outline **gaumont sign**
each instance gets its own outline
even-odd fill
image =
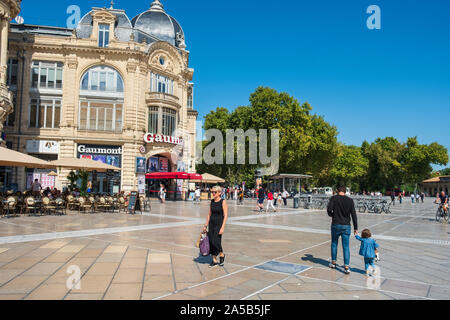
[[[183,145],[183,139],[179,138],[162,135],[156,134],[148,133],[144,135],[144,142],[148,144],[159,143],[163,143],[175,145]]]
[[[121,155],[122,153],[122,149],[121,147],[117,147],[115,148],[98,146],[94,147],[83,145],[79,145],[78,148],[78,152],[81,154],[95,154],[116,155]]]

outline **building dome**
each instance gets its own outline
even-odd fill
[[[142,32],[151,37],[160,40],[165,41],[177,47],[182,48],[186,48],[184,37],[184,33],[179,23],[165,12],[163,6],[159,0],[155,0],[151,5],[150,9],[140,14],[132,19],[132,24],[135,30]]]

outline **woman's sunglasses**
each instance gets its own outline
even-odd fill
[[[218,194],[220,192],[214,191],[213,190],[212,194]]]

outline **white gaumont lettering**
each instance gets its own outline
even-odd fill
[[[177,145],[181,145],[183,144],[183,140],[179,138],[162,135],[148,133],[144,135],[144,142],[148,144],[159,143],[164,143]]]
[[[122,148],[120,147],[116,149],[98,148],[86,148],[86,146],[84,145],[79,145],[78,148],[78,152],[81,154],[100,154],[117,155],[121,155],[122,153]]]

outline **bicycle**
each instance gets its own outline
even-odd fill
[[[448,211],[445,211],[442,204],[439,204],[438,211],[437,209],[436,216],[436,221],[439,222],[440,222],[443,217],[444,221],[448,222],[449,218],[449,214]]]

